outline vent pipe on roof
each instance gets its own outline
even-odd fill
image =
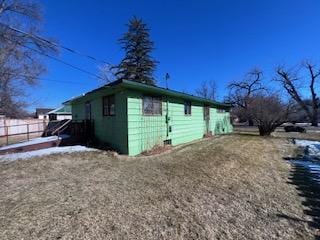
[[[166,84],[166,89],[168,89],[168,81],[170,78],[169,72],[168,74],[167,72],[165,76]]]

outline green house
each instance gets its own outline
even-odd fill
[[[94,127],[94,137],[101,142],[109,145],[121,153],[133,156],[149,150],[158,145],[168,144],[177,145],[203,138],[204,136],[228,133],[232,132],[232,126],[230,122],[230,105],[216,102],[184,93],[163,88],[125,80],[119,80],[94,90],[67,102],[72,105],[72,121],[92,120]]]

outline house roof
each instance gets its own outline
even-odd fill
[[[48,108],[36,108],[36,114],[46,114],[54,109]]]
[[[60,115],[58,114],[63,115],[70,114],[71,116],[72,112],[71,109],[71,105],[69,104],[64,104],[64,105],[49,112],[47,113],[50,114],[55,114]]]
[[[125,80],[119,80],[112,82],[101,87],[88,92],[82,95],[67,101],[63,104],[69,103],[73,103],[72,102],[82,98],[100,90],[107,88],[118,88],[122,87],[123,88],[137,90],[150,93],[163,95],[186,99],[205,103],[206,104],[211,104],[217,106],[226,108],[230,108],[232,104],[223,103],[204,98],[189,94],[157,86],[149,85],[133,81]]]

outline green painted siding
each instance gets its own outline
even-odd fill
[[[172,130],[169,135],[169,137],[172,141],[172,145],[175,145],[184,143],[198,139],[202,138],[205,130],[205,127],[203,117],[203,105],[199,103],[192,102],[191,111],[191,115],[184,115],[184,99],[175,99],[169,98],[169,115],[170,119],[169,124],[172,128]]]
[[[199,102],[192,102],[191,115],[184,115],[184,100],[179,98],[171,98],[162,97],[162,115],[156,116],[144,116],[142,110],[142,101],[143,93],[136,91],[128,91],[127,107],[128,109],[128,147],[129,155],[136,155],[146,150],[150,149],[157,144],[162,145],[164,140],[171,139],[173,145],[181,144],[202,138],[206,131],[206,127],[203,115],[203,104]],[[229,113],[217,113],[217,109],[213,108],[210,108],[210,112],[209,131],[215,134],[227,133],[232,131],[232,127],[230,123]],[[169,125],[171,128],[171,132],[169,132],[167,137],[167,128],[166,119],[167,105],[168,107]]]
[[[109,144],[109,145],[122,153],[126,154],[128,153],[127,140],[127,106],[126,101],[127,99],[125,91],[115,92],[115,104],[116,112],[115,116],[103,116],[102,105],[102,99],[103,97],[112,93],[112,89],[104,89],[83,97],[76,101],[72,102],[72,115],[73,121],[80,121],[85,119],[85,103],[89,101],[91,104],[91,117],[94,123],[95,136],[100,142]]]
[[[229,133],[233,131],[233,127],[230,121],[230,113],[228,112],[222,113],[218,113],[217,109],[213,108],[211,108],[210,111],[210,118],[211,130],[214,135],[226,133]]]
[[[165,114],[154,116],[147,116],[143,115],[142,106],[142,93],[138,93],[133,91],[128,91],[127,107],[128,109],[128,139],[129,155],[133,156],[138,154],[147,149],[151,149],[155,145],[159,144],[163,144],[163,140],[165,139],[166,135],[166,129]],[[164,102],[162,102],[162,111],[165,107]]]
[[[192,101],[191,115],[184,115],[184,99],[177,97],[170,97],[162,96],[162,115],[143,115],[143,107],[142,100],[145,93],[138,90],[104,88],[72,101],[72,113],[73,121],[85,120],[85,102],[91,102],[91,117],[94,122],[95,136],[99,141],[107,143],[121,153],[133,156],[150,149],[156,145],[163,145],[164,140],[171,140],[172,145],[180,144],[203,138],[203,136],[206,132],[207,128],[204,118],[204,110],[202,102]],[[210,107],[210,117],[208,129],[214,134],[220,134],[232,132],[232,126],[230,123],[230,114],[227,112],[223,113],[219,113],[215,107]],[[103,97],[111,94],[115,94],[116,116],[103,116],[102,109]],[[166,122],[166,117],[168,111],[168,125]]]

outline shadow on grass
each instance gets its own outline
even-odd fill
[[[290,184],[295,185],[299,193],[299,196],[303,197],[305,200],[302,201],[302,205],[306,207],[304,211],[305,214],[312,217],[312,221],[308,221],[284,215],[278,216],[286,218],[289,220],[306,222],[313,228],[320,229],[320,189],[319,174],[312,172],[310,168],[303,164],[300,164],[299,161],[292,161],[292,166],[290,176],[288,182]],[[320,240],[320,234],[314,237],[316,240]],[[284,160],[290,160],[289,158]]]

